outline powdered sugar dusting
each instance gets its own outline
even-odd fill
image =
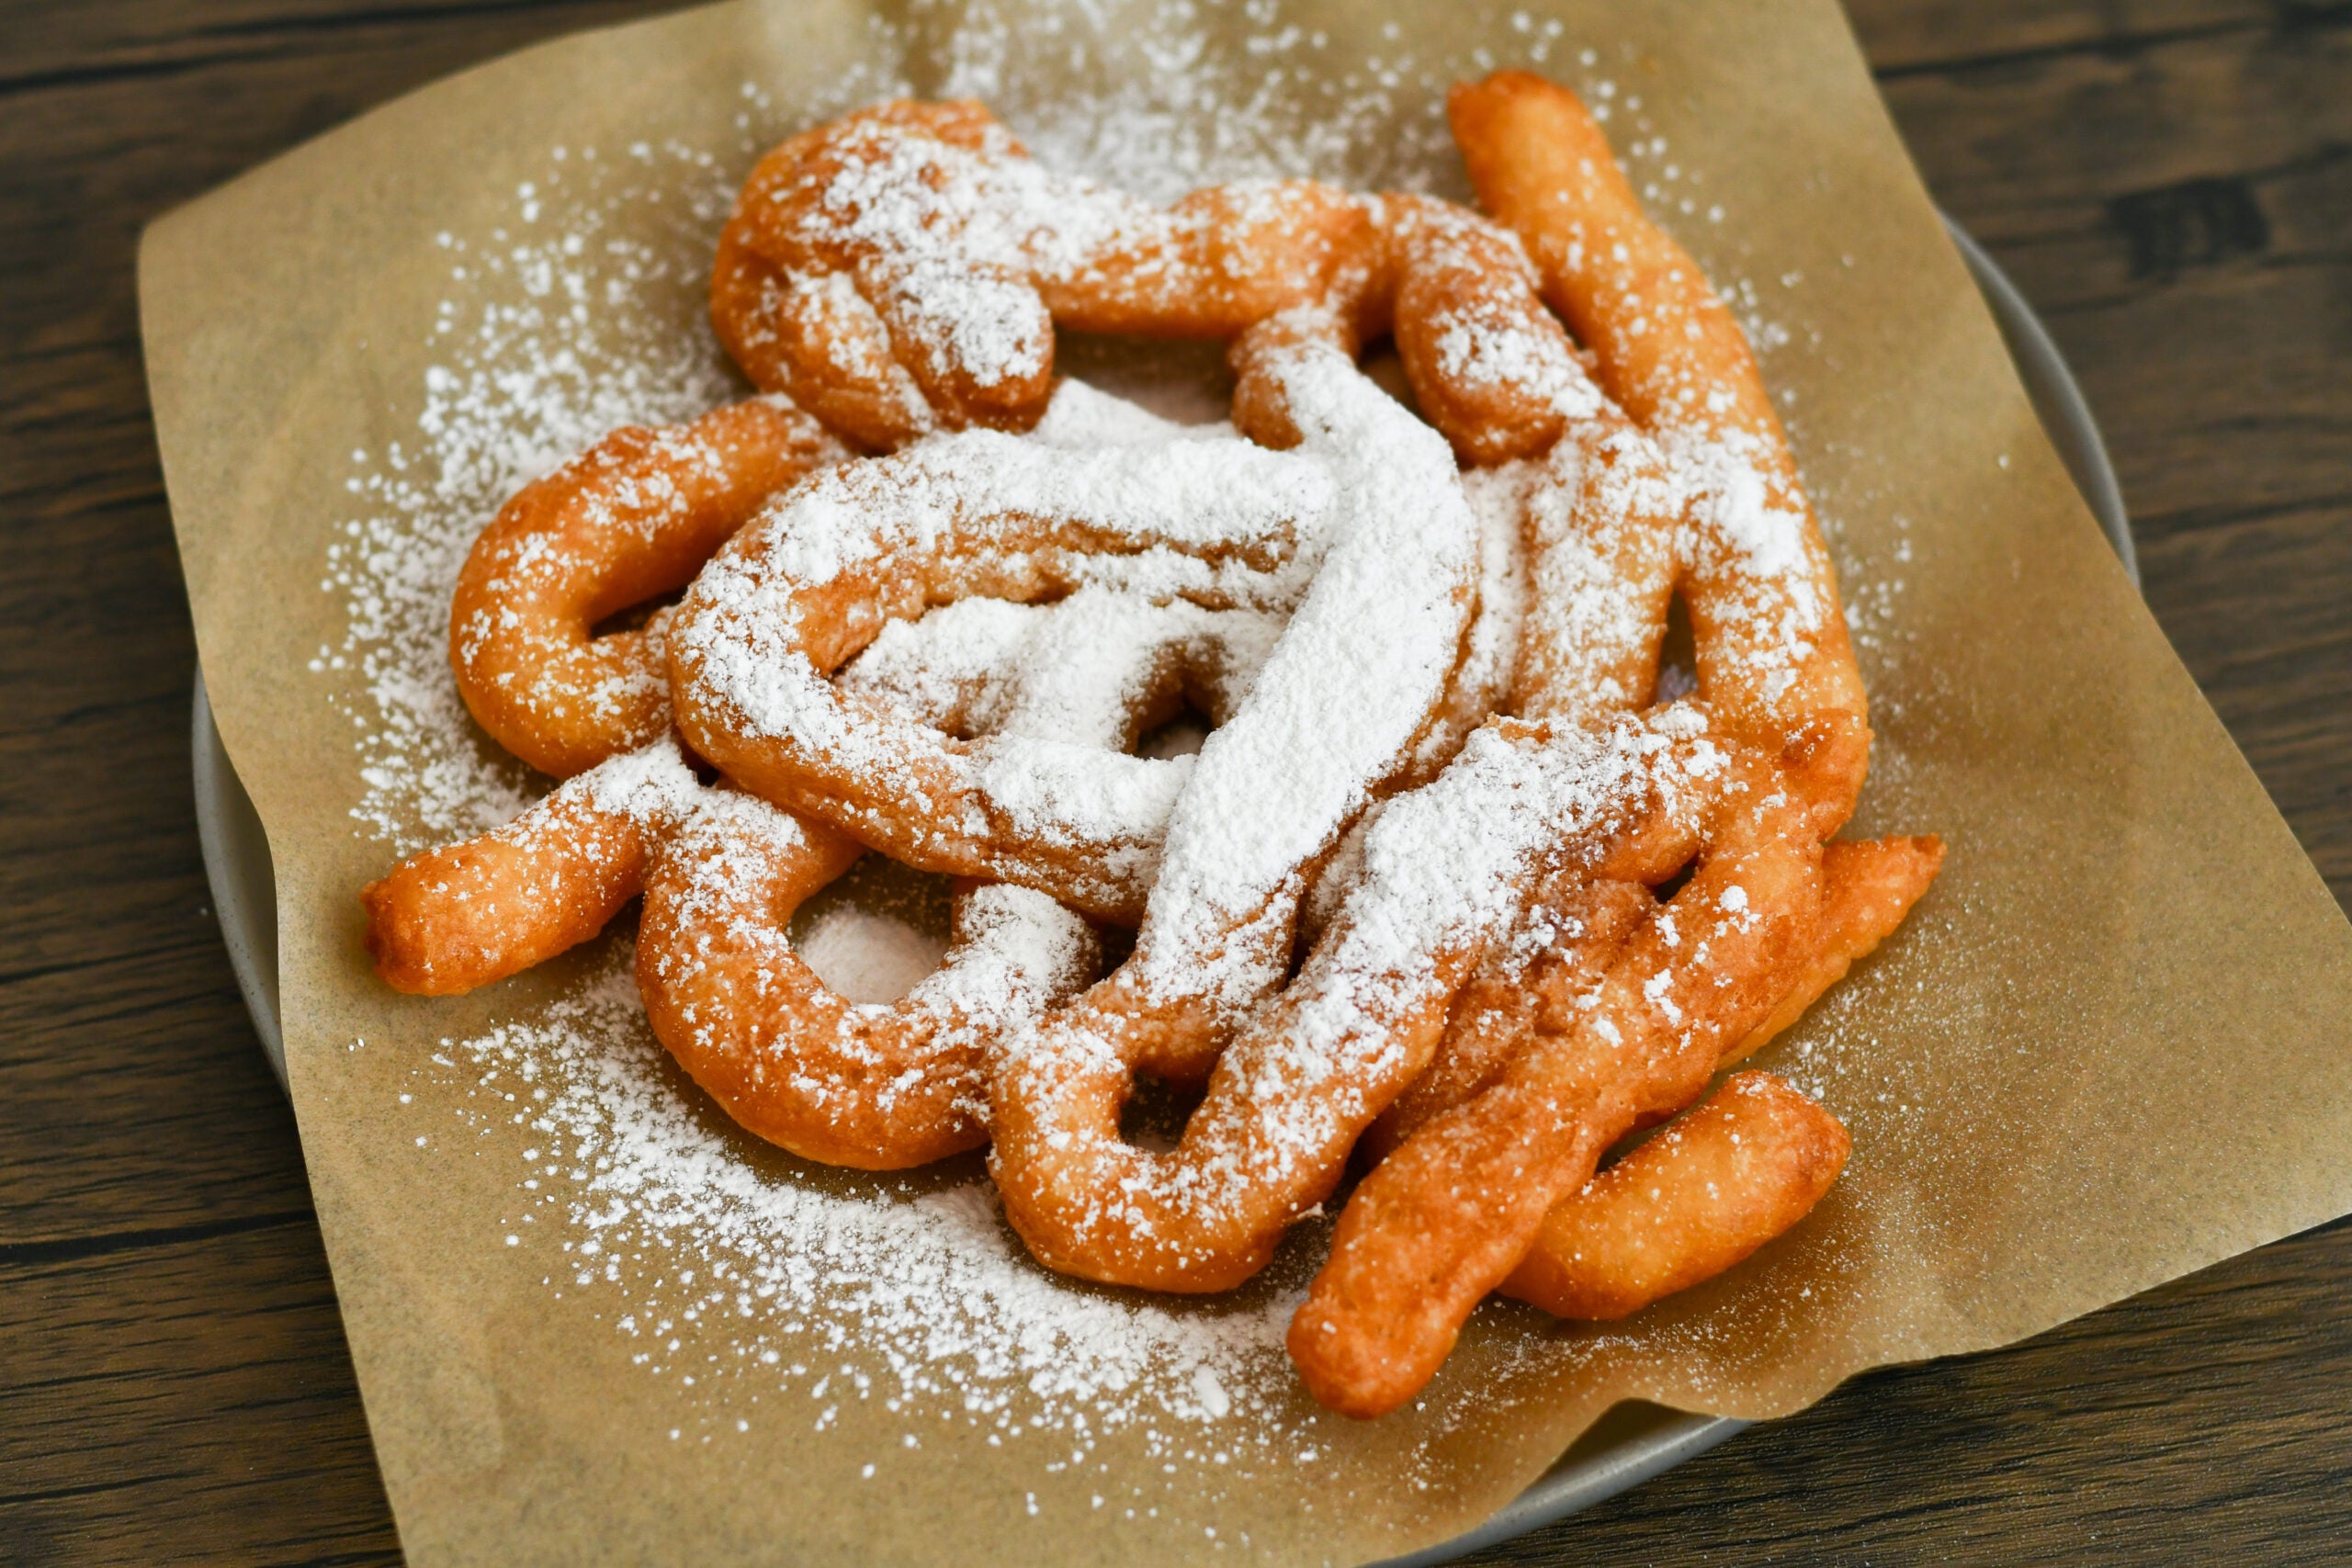
[[[1001,1222],[984,1182],[912,1184],[793,1174],[782,1157],[747,1158],[745,1142],[681,1091],[677,1074],[646,1029],[623,942],[591,981],[537,1017],[442,1046],[441,1060],[492,1085],[520,1087],[527,1109],[516,1117],[535,1135],[525,1164],[550,1190],[526,1208],[552,1208],[571,1238],[560,1244],[572,1289],[605,1287],[605,1313],[654,1374],[752,1389],[798,1386],[821,1428],[829,1399],[897,1400],[935,1425],[941,1415],[1012,1436],[1042,1427],[1091,1448],[1090,1431],[1215,1419],[1196,1393],[1204,1374],[1226,1393],[1226,1414],[1263,1416],[1292,1297],[1277,1293],[1245,1312],[1199,1314],[1069,1290],[1030,1262]],[[493,1089],[482,1118],[503,1122],[512,1106]]]
[[[982,430],[931,438],[893,457],[829,472],[782,497],[703,571],[667,636],[691,660],[686,689],[727,729],[786,739],[834,772],[911,797],[918,767],[950,779],[972,803],[958,830],[979,840],[1000,816],[1035,840],[1088,848],[1114,875],[1143,886],[1154,873],[1159,835],[1189,764],[1125,755],[1125,713],[1141,700],[1160,660],[1195,643],[1206,683],[1246,686],[1263,655],[1264,622],[1235,622],[1236,644],[1200,609],[1281,612],[1298,601],[1338,518],[1344,487],[1329,453],[1271,453],[1224,430],[1185,431],[1133,410],[1108,416],[1103,397],[1066,382],[1082,410],[1053,417],[1046,442]],[[894,596],[949,597],[966,583],[1012,594],[1088,589],[1036,623],[1035,657],[1016,655],[1018,615],[965,614],[943,632],[965,645],[966,671],[928,681],[941,700],[978,688],[996,660],[1012,658],[1013,714],[969,747],[855,703],[859,682],[837,688],[811,660],[811,599],[844,579],[876,603]],[[1140,438],[1075,451],[1065,445],[1091,416]],[[881,654],[893,666],[906,664],[912,643],[900,635]]]
[[[899,919],[845,904],[826,911],[794,944],[797,953],[831,988],[854,1003],[888,1003],[902,998],[938,968],[947,943]]]
[[[435,244],[448,259],[450,292],[423,333],[435,358],[425,373],[414,436],[355,457],[349,490],[358,509],[328,553],[323,588],[346,600],[351,625],[341,647],[322,648],[311,667],[323,673],[356,668],[367,687],[349,711],[365,760],[367,793],[353,813],[363,825],[405,850],[479,831],[511,818],[529,798],[528,773],[475,731],[447,670],[451,589],[472,540],[505,498],[626,423],[681,423],[738,395],[738,384],[698,318],[707,237],[732,197],[729,179],[709,150],[643,146],[616,159],[592,149],[556,149],[548,177],[518,191],[512,222],[474,237],[440,233]]]

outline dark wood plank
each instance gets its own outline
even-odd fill
[[[2158,40],[2195,39],[2276,21],[2284,7],[2261,0],[1850,0],[1848,11],[1867,55],[1883,81],[1961,68],[2007,65],[2084,51],[2116,56]]]
[[[130,285],[131,245],[143,220],[260,159],[431,77],[552,33],[667,8],[643,0],[17,0],[0,14],[0,499],[17,553],[0,586],[0,1561],[33,1562],[396,1561],[287,1111],[259,1059],[211,924],[191,826],[185,729],[193,658],[146,418]],[[2140,527],[2151,604],[2342,898],[2352,895],[2352,9],[2335,0],[1855,0],[1855,23],[1931,186],[2042,306],[2101,415]],[[1491,1561],[1657,1562],[2333,1560],[2352,1534],[2352,1439],[2339,1416],[2352,1391],[2352,1225],[2273,1246],[1999,1354],[1882,1373]]]
[[[159,1237],[74,1257],[0,1247],[0,1388],[6,1388],[7,1418],[0,1421],[0,1560],[12,1563],[85,1562],[393,1563],[401,1559],[372,1457],[314,1219],[302,1202],[207,1236]]]
[[[399,1559],[315,1227],[291,1118],[259,1054],[220,943],[195,842],[187,739],[194,652],[147,419],[132,287],[133,244],[143,221],[261,159],[435,75],[551,34],[655,8],[613,4],[380,6],[15,4],[0,13],[0,502],[15,555],[0,587],[0,1562],[378,1562]]]
[[[311,55],[354,39],[447,54],[454,64],[473,63],[514,45],[605,21],[640,17],[679,6],[676,0],[379,0],[367,4],[293,0],[14,0],[0,41],[6,45],[0,94],[46,87],[74,87],[112,78],[184,73],[227,62]],[[338,86],[336,94],[363,107],[377,100]]]
[[[1563,1564],[1586,1562],[2007,1564],[2087,1561],[2153,1564],[2224,1559],[2286,1564],[2341,1562],[2346,1512],[2337,1501],[2352,1467],[2352,1432],[2340,1421],[2341,1368],[2352,1363],[2352,1325],[2338,1309],[2351,1227],[2338,1225],[2263,1249],[2002,1352],[1868,1375],[1794,1419],[1748,1430],[1721,1450],[1489,1561]],[[2312,1389],[2314,1369],[2340,1369],[2333,1388]]]

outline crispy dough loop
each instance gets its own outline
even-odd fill
[[[1084,180],[1044,171],[980,104],[896,102],[846,116],[783,142],[755,166],[725,233],[711,300],[717,331],[755,384],[785,389],[869,446],[888,451],[933,428],[1026,429],[1043,412],[1051,379],[1056,318],[1080,331],[1223,337],[1315,290],[1362,220],[1350,197],[1304,180],[1205,189],[1163,209]]]
[[[956,895],[954,936],[941,967],[895,1004],[853,1005],[830,988],[792,950],[786,931],[797,907],[848,869],[863,852],[850,839],[738,792],[712,791],[658,852],[647,877],[636,971],[655,1036],[741,1126],[801,1156],[876,1171],[910,1168],[977,1147],[986,1141],[984,1055],[990,1036],[1023,1025],[1091,980],[1100,966],[1100,945],[1089,923],[1044,895],[1007,886],[962,886]]]
[[[1515,234],[1464,209],[1430,197],[1394,194],[1363,199],[1367,221],[1321,297],[1259,320],[1233,342],[1228,357],[1237,376],[1233,414],[1238,426],[1265,445],[1284,448],[1297,438],[1277,385],[1267,379],[1266,367],[1282,350],[1306,342],[1324,343],[1354,355],[1377,338],[1392,335],[1421,412],[1445,435],[1464,462],[1483,467],[1540,455],[1553,447],[1570,420],[1589,416],[1601,402],[1563,328],[1535,291],[1535,277]]]
[[[624,427],[510,500],[475,542],[460,572],[452,604],[450,658],[460,694],[485,731],[526,762],[567,778],[660,738],[671,725],[659,615],[647,627],[594,636],[596,623],[683,586],[770,495],[849,454],[846,448],[786,399],[770,396],[722,408],[681,427]]]
[[[1868,732],[1864,694],[1838,600],[1835,573],[1746,336],[1690,255],[1645,216],[1599,128],[1571,92],[1527,73],[1505,72],[1453,91],[1449,117],[1482,206],[1522,237],[1548,301],[1593,355],[1598,383],[1634,428],[1658,444],[1690,495],[1676,566],[1700,648],[1700,689],[1719,724],[1734,735],[1785,752],[1793,780],[1814,801],[1820,837],[1834,832],[1850,812],[1867,765]],[[1559,457],[1580,463],[1601,443],[1624,440],[1625,429],[1607,420]],[[1630,579],[1654,591],[1654,577]]]
[[[736,222],[721,233],[713,274],[711,316],[719,342],[754,386],[773,394],[791,394],[828,426],[868,450],[891,450],[934,430],[937,422],[916,382],[896,363],[888,330],[849,277],[836,273],[797,276],[779,271],[746,244]]]

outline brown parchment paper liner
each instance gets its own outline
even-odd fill
[[[1509,12],[1444,5],[1290,6],[1268,21],[1214,7],[1178,19],[1199,48],[1150,47],[1167,7],[1042,21],[1042,9],[741,3],[556,43],[420,91],[159,221],[141,254],[142,307],[156,417],[203,660],[223,736],[266,824],[277,864],[285,1034],[306,1156],[379,1456],[408,1551],[419,1562],[766,1561],[928,1563],[1368,1560],[1445,1539],[1507,1502],[1611,1404],[1630,1397],[1750,1417],[1792,1413],[1864,1367],[1995,1346],[2352,1208],[2352,1089],[2340,1067],[2352,998],[2352,932],[2109,556],[2042,434],[1831,2],[1583,4]],[[800,1382],[683,1375],[709,1335],[673,1352],[615,1326],[629,1300],[573,1282],[564,1218],[521,1181],[532,1099],[525,1081],[436,1067],[449,1043],[611,985],[616,942],[471,998],[424,1003],[380,988],[366,968],[354,896],[398,851],[362,809],[366,684],[337,655],[354,634],[334,571],[360,473],[415,438],[445,298],[555,310],[499,246],[571,199],[553,150],[598,151],[656,197],[605,212],[614,267],[663,260],[634,287],[682,352],[717,364],[698,324],[710,208],[766,141],[887,87],[983,84],[1020,130],[1069,99],[1130,87],[1164,133],[1210,149],[1209,172],[1249,166],[1250,138],[1185,79],[1245,82],[1273,65],[1262,115],[1350,112],[1295,172],[1461,189],[1430,107],[1452,74],[1526,62],[1594,93],[1660,214],[1746,307],[1844,565],[1881,743],[1856,832],[1937,830],[1952,845],[1944,878],[1902,931],[1763,1061],[1824,1094],[1855,1135],[1849,1174],[1800,1231],[1738,1270],[1619,1326],[1589,1329],[1490,1303],[1422,1404],[1371,1427],[1324,1418],[1284,1385],[1217,1417],[1017,1434],[930,1405],[808,1396],[817,1364],[860,1359],[807,1325]],[[974,1179],[971,1164],[896,1183],[817,1173],[736,1142],[762,1179],[899,1201]],[[1249,1308],[1265,1314],[1315,1263],[1312,1229]],[[580,353],[624,390],[641,345],[598,338]]]

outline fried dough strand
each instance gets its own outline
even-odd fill
[[[368,948],[384,982],[410,995],[458,995],[521,972],[595,936],[639,892],[648,858],[693,805],[701,786],[673,741],[665,736],[648,747],[609,760],[569,781],[508,823],[477,838],[415,855],[362,890]]]
[[[686,585],[714,552],[771,497],[808,473],[848,457],[848,449],[785,398],[768,396],[721,408],[683,426],[623,427],[509,501],[471,547],[451,604],[450,659],[460,694],[476,719],[501,745],[540,771],[566,778],[659,739],[671,723],[660,613],[644,627],[594,635],[597,623]]]
[[[1834,1116],[1774,1076],[1753,1071],[1732,1075],[1709,1097],[1548,1211],[1528,1258],[1504,1280],[1499,1292],[1566,1318],[1619,1319],[1736,1265],[1803,1220],[1836,1180],[1850,1149],[1850,1137]]]

